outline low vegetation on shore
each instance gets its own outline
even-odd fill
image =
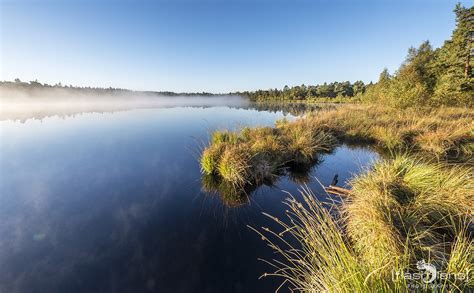
[[[210,145],[204,149],[201,158],[201,168],[204,174],[215,176],[237,188],[250,184],[258,184],[277,176],[285,168],[292,165],[309,165],[317,161],[319,154],[332,151],[340,142],[359,142],[371,143],[384,150],[395,152],[421,153],[428,157],[433,157],[442,160],[446,159],[464,161],[472,157],[474,150],[474,110],[458,108],[419,109],[401,111],[374,106],[360,105],[347,105],[334,109],[314,112],[295,121],[281,120],[277,122],[275,127],[245,128],[239,131],[217,131],[213,133]]]
[[[306,118],[308,123],[318,125],[342,140],[349,142],[367,142],[374,143],[381,148],[392,152],[396,151],[421,152],[428,156],[434,156],[439,159],[448,159],[467,160],[474,152],[474,110],[469,108],[429,108],[425,109],[413,108],[402,111],[381,106],[353,105],[349,105],[333,110],[316,112],[311,114]]]
[[[351,195],[343,199],[341,204],[325,208],[307,188],[302,190],[303,203],[290,196],[284,203],[289,207],[287,219],[278,219],[269,215],[282,228],[279,232],[263,227],[255,230],[281,258],[268,261],[275,269],[274,273],[264,274],[282,277],[293,290],[308,292],[397,292],[417,291],[462,292],[473,289],[474,247],[470,227],[474,203],[473,169],[462,166],[447,168],[443,163],[427,163],[405,156],[398,156],[392,159],[382,160],[371,169],[351,180]],[[428,284],[425,279],[410,279],[411,274],[425,272],[416,264],[421,261],[433,265],[441,272],[446,273],[444,279],[438,275],[434,281]],[[294,246],[295,241],[301,246]]]

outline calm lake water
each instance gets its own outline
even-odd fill
[[[256,258],[270,258],[274,256],[258,235],[245,226],[272,226],[271,221],[260,213],[264,211],[282,218],[285,208],[281,202],[286,196],[282,189],[297,194],[298,184],[287,178],[281,178],[273,187],[265,186],[253,192],[248,202],[236,207],[229,206],[216,194],[208,194],[203,191],[198,161],[199,151],[212,130],[257,125],[273,125],[274,121],[286,116],[280,111],[270,112],[219,106],[206,108],[184,107],[153,109],[140,109],[111,113],[88,113],[67,117],[48,117],[41,120],[30,119],[25,122],[1,121],[0,228],[0,292],[273,292],[282,280],[271,278],[257,279],[261,274],[272,269]],[[373,162],[378,156],[367,149],[342,146],[331,154],[323,156],[323,161],[312,169],[311,175],[328,185],[337,172],[341,183]],[[315,179],[308,185],[322,195],[322,189]]]

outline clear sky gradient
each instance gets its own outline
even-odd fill
[[[82,86],[120,87],[141,90],[199,91],[222,92],[275,88],[281,88],[285,85],[314,84],[333,81],[375,81],[385,66],[393,73],[403,60],[409,46],[416,46],[428,39],[437,48],[450,36],[455,24],[453,11],[456,1],[445,0],[362,1],[301,1],[297,0],[279,1],[262,0],[206,1],[86,1],[45,1],[1,0],[1,80],[12,80],[17,77],[27,81],[36,79],[52,84],[59,82]],[[474,1],[460,1],[465,6],[472,6]]]

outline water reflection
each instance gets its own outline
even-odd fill
[[[352,150],[356,151],[364,150],[375,155],[377,151],[375,146],[367,145],[349,144],[345,144],[330,151],[322,152],[317,155],[312,161],[305,163],[290,162],[281,167],[277,171],[272,177],[266,178],[262,181],[250,183],[243,186],[236,186],[222,179],[220,176],[214,175],[203,174],[201,180],[202,190],[207,193],[214,196],[218,196],[224,205],[229,208],[234,208],[243,206],[250,203],[252,195],[256,192],[263,186],[272,187],[276,187],[281,178],[286,178],[293,183],[299,186],[308,185],[317,181],[314,172],[324,161],[324,159],[333,156],[334,154]],[[331,181],[325,180],[327,187]],[[335,171],[334,176],[338,177],[337,171]],[[333,170],[337,170],[337,165]]]
[[[287,164],[278,170],[276,174],[270,178],[266,178],[262,181],[244,185],[243,187],[239,186],[238,187],[222,179],[218,176],[214,175],[203,174],[201,179],[202,189],[206,193],[219,196],[222,202],[229,208],[239,207],[244,205],[250,203],[250,198],[254,192],[258,190],[262,186],[275,187],[280,178],[285,176],[294,183],[298,185],[303,185],[311,183],[315,179],[311,176],[313,169],[323,162],[322,156],[315,158],[311,163],[296,163],[294,162]],[[329,154],[332,152],[328,152],[325,154]]]
[[[218,96],[204,97],[200,96],[196,97],[191,96],[155,97],[136,97],[132,96],[128,97],[102,97],[98,98],[81,96],[79,97],[68,97],[42,98],[38,97],[34,99],[8,99],[5,97],[0,97],[2,108],[0,112],[0,121],[5,121],[9,120],[23,123],[31,119],[36,120],[42,120],[49,117],[69,118],[73,118],[82,114],[91,113],[103,114],[126,111],[137,109],[149,109],[182,107],[201,108],[207,108],[224,106],[229,108],[255,110],[259,112],[263,112],[280,113],[286,115],[300,116],[310,111],[316,111],[325,108],[332,108],[338,106],[334,104],[323,104],[299,102],[270,102],[266,103],[258,102],[251,102],[245,98],[236,96]]]
[[[329,109],[334,108],[338,106],[337,104],[323,103],[311,103],[292,101],[287,101],[283,102],[259,102],[251,103],[246,107],[250,109],[254,109],[258,111],[275,112],[281,112],[286,115],[286,114],[290,114],[294,116],[300,116],[311,111],[316,111],[324,109]]]
[[[260,226],[267,224],[262,211],[284,218],[285,208],[280,202],[287,196],[281,189],[297,195],[298,185],[291,178],[304,178],[291,173],[255,190],[247,190],[248,197],[230,196],[227,200],[229,208],[225,211],[215,208],[224,205],[220,196],[210,196],[202,190],[202,180],[197,159],[191,150],[196,148],[196,141],[207,141],[209,133],[216,129],[234,129],[241,126],[272,126],[276,120],[285,117],[282,112],[273,113],[262,111],[224,107],[197,108],[177,107],[173,108],[146,109],[102,114],[84,114],[63,119],[52,117],[43,121],[31,120],[23,124],[11,121],[0,121],[1,132],[0,189],[0,292],[250,292],[274,292],[280,280],[257,280],[268,268],[256,258],[272,258],[272,253],[256,235],[247,229],[247,225]],[[306,176],[312,189],[319,195],[322,191],[314,177],[327,184],[337,172],[342,183],[354,173],[371,163],[378,155],[365,149],[342,146],[331,154],[323,155],[320,162]]]
[[[45,118],[54,116],[62,118],[71,117],[86,113],[110,113],[140,109],[151,109],[185,107],[196,107],[204,108],[225,106],[230,107],[244,108],[250,104],[247,99],[237,96],[161,96],[140,94],[118,95],[94,95],[63,93],[65,94],[50,96],[24,96],[18,97],[0,96],[0,102],[2,106],[0,113],[0,121],[10,120],[24,122],[30,119],[40,120]]]

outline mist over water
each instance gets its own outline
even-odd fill
[[[56,89],[28,92],[6,89],[0,89],[0,120],[17,120],[24,121],[30,119],[40,119],[51,116],[68,116],[81,113],[104,112],[114,112],[135,109],[158,108],[189,107],[213,107],[217,106],[240,107],[248,106],[250,103],[248,99],[238,96],[229,95],[195,96],[168,96],[142,92],[121,92],[114,94],[72,93],[65,89],[61,90]]]
[[[248,228],[264,226],[277,229],[262,212],[284,219],[287,207],[280,202],[287,196],[283,189],[298,198],[299,180],[282,176],[271,186],[261,186],[251,194],[246,202],[236,206],[229,197],[204,191],[198,159],[200,142],[207,142],[212,131],[218,129],[236,129],[247,126],[273,126],[276,120],[294,117],[282,112],[233,107],[164,107],[164,103],[157,103],[160,108],[138,109],[100,114],[90,113],[62,118],[53,117],[21,123],[17,121],[0,121],[1,134],[0,185],[0,292],[274,292],[282,280],[274,278],[257,279],[271,268],[257,258],[271,259],[275,256],[258,235]],[[341,186],[349,178],[378,157],[369,150],[343,146],[324,156],[309,172],[308,179],[315,178],[327,186],[338,173]],[[313,179],[306,184],[319,195],[324,195],[320,182]],[[199,98],[200,101],[211,101],[217,98]],[[189,101],[192,97],[179,100]]]
[[[318,163],[298,176],[282,176],[270,185],[259,186],[244,200],[208,190],[200,171],[199,154],[214,130],[272,126],[280,119],[296,119],[308,110],[308,105],[293,103],[259,105],[239,96],[195,95],[160,95],[153,93],[103,89],[29,88],[22,90],[0,89],[0,147],[2,154],[0,167],[0,292],[116,292],[118,287],[123,292],[272,292],[281,284],[279,279],[258,280],[259,276],[270,269],[258,258],[271,259],[275,255],[248,226],[277,228],[261,212],[267,212],[279,218],[285,218],[286,208],[281,202],[287,195],[283,189],[298,198],[300,185],[303,181],[324,200],[324,194],[320,182],[327,185],[337,173],[342,184],[378,157],[368,149],[341,146],[332,153],[322,156]]]

